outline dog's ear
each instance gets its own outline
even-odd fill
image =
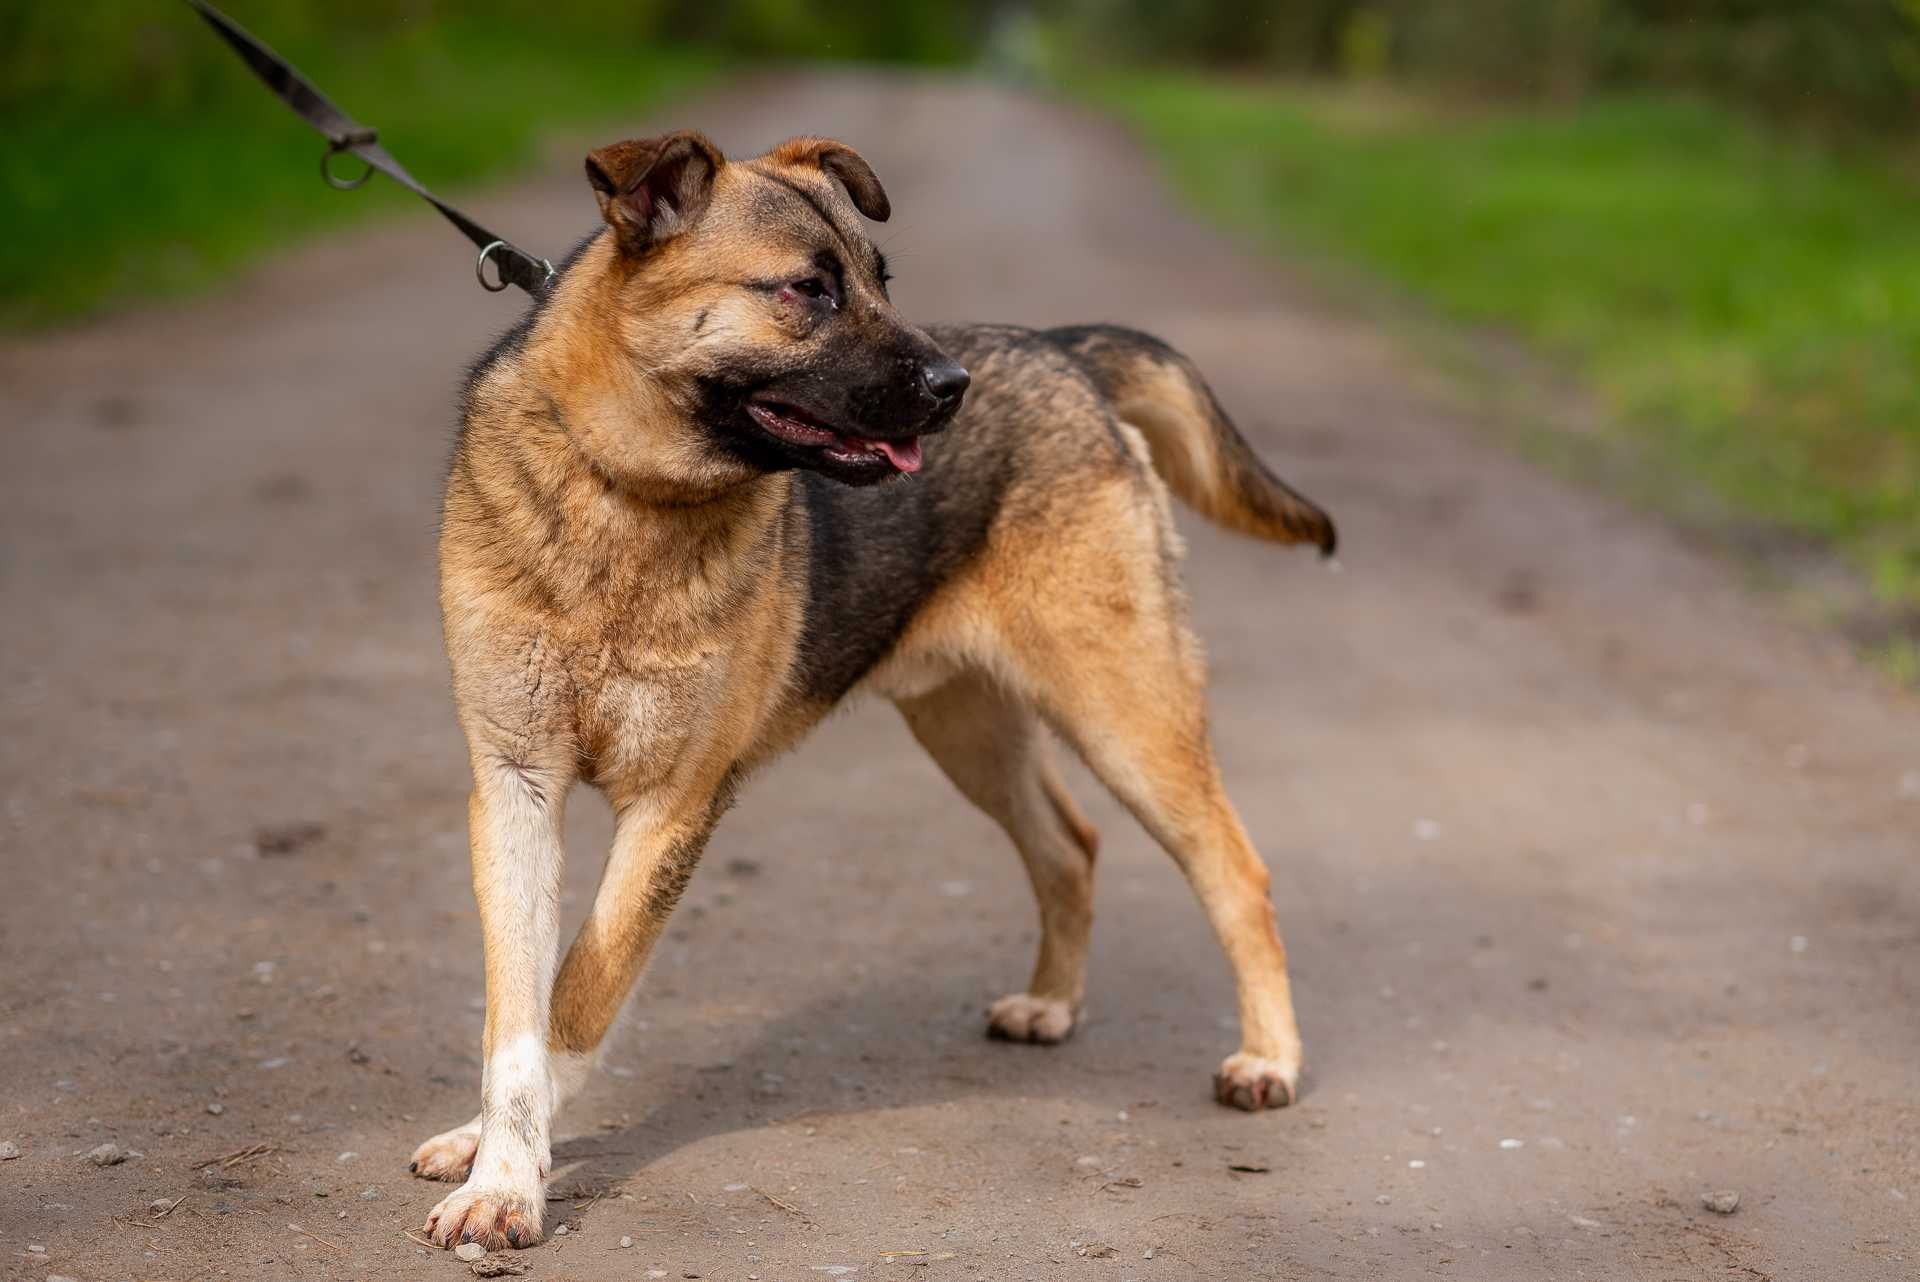
[[[714,178],[726,161],[716,146],[698,132],[684,131],[653,138],[621,141],[589,153],[585,167],[605,220],[612,227],[623,251],[635,255],[687,229],[701,216],[710,201]]]
[[[869,164],[852,148],[835,140],[818,137],[797,137],[782,143],[768,155],[778,163],[795,166],[812,165],[839,181],[847,191],[856,209],[865,217],[877,222],[884,222],[890,217],[890,200]]]

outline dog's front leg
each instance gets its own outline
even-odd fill
[[[558,891],[562,863],[561,818],[570,776],[475,752],[475,786],[470,805],[470,839],[475,887],[484,941],[487,1003],[480,1133],[469,1176],[463,1186],[443,1199],[428,1217],[426,1230],[437,1244],[449,1247],[472,1240],[490,1249],[528,1246],[541,1239],[545,1180],[550,1170],[550,1126],[554,1089],[545,1045],[558,943]]]
[[[695,787],[672,802],[660,797],[616,804],[616,832],[612,850],[595,900],[561,967],[554,986],[550,1040],[554,1075],[564,1091],[574,1094],[582,1084],[608,1032],[690,878],[713,827],[731,796],[731,782]]]

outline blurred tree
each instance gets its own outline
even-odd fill
[[[745,55],[951,62],[968,57],[985,36],[989,6],[962,0],[564,0],[223,0],[232,16],[274,46],[343,49],[408,45],[430,58],[436,30],[454,22],[594,41],[601,47],[673,38],[692,39]],[[0,109],[78,104],[139,109],[192,107],[219,99],[233,90],[230,53],[213,40],[179,0],[0,0]]]
[[[1564,99],[1602,88],[1645,86],[1692,88],[1782,114],[1886,130],[1908,126],[1920,104],[1920,0],[567,0],[228,0],[236,16],[275,42],[342,49],[409,42],[428,58],[437,26],[450,22],[480,22],[599,42],[694,41],[743,55],[955,63],[980,54],[992,33],[1023,28],[1033,16],[1057,33],[1051,43],[1083,59],[1197,64],[1227,69],[1359,75],[1397,74],[1475,91],[1527,98]],[[191,107],[233,90],[224,54],[172,0],[16,0],[0,4],[0,109],[75,102],[145,109]]]
[[[1315,73],[1377,75],[1385,71],[1474,91],[1525,98],[1567,99],[1601,88],[1652,86],[1694,89],[1784,115],[1883,130],[1907,127],[1920,107],[1920,0],[1040,0],[1040,8],[1070,33],[1066,44],[1099,58]]]

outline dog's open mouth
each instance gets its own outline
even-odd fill
[[[910,474],[918,471],[922,464],[922,448],[918,438],[890,439],[864,438],[840,431],[820,422],[797,407],[783,402],[756,399],[747,402],[746,409],[757,424],[770,434],[793,445],[820,450],[825,456],[839,463],[856,465],[883,462],[899,473]]]

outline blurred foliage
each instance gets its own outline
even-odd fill
[[[1502,97],[1563,101],[1601,90],[1678,86],[1785,115],[1881,129],[1905,127],[1920,107],[1920,0],[565,0],[229,0],[236,16],[276,42],[368,50],[428,33],[450,22],[528,31],[541,41],[570,39],[615,48],[697,44],[739,57],[827,58],[948,64],[970,61],[1011,25],[1031,21],[1050,32],[1049,46],[1079,63],[1151,63],[1375,78],[1394,75]],[[218,101],[231,91],[221,51],[172,0],[22,0],[0,6],[0,108],[86,102],[166,109]]]
[[[115,303],[194,292],[314,232],[383,211],[424,209],[412,196],[382,178],[351,194],[332,191],[318,178],[322,140],[279,103],[183,3],[156,4],[129,21],[126,5],[74,2],[5,9],[1,20],[21,42],[7,48],[4,58],[26,58],[46,88],[25,105],[9,80],[6,145],[0,148],[0,200],[11,233],[0,240],[0,326],[33,326],[76,320]],[[588,40],[564,27],[500,18],[405,18],[431,6],[362,0],[268,5],[235,1],[236,14],[353,115],[380,128],[382,141],[430,188],[454,195],[461,185],[513,172],[533,162],[554,129],[630,127],[665,95],[687,90],[724,61],[709,52],[642,39]],[[97,28],[103,51],[95,66],[82,35]],[[462,270],[458,240],[448,239],[449,269]],[[531,6],[498,1],[462,7],[531,10]],[[528,243],[535,252],[558,254],[567,245]],[[582,231],[593,215],[583,187]]]
[[[662,32],[673,38],[698,40],[740,56],[825,58],[941,64],[962,62],[973,54],[985,32],[985,21],[991,7],[962,0],[673,0],[664,6]]]
[[[274,48],[323,46],[339,56],[380,54],[399,44],[426,51],[438,34],[453,27],[523,33],[534,46],[577,44],[585,53],[627,50],[644,57],[651,46],[699,44],[737,55],[950,62],[966,57],[981,36],[979,6],[955,0],[547,0],[224,0],[223,9]],[[233,56],[179,0],[20,0],[0,6],[0,110],[98,104],[168,110],[225,102],[231,96]]]
[[[1598,90],[1683,87],[1785,116],[1880,130],[1907,129],[1920,105],[1920,0],[1053,0],[1051,10],[1084,62],[1119,61],[1358,76],[1393,74],[1479,93],[1537,100],[1569,100]]]
[[[1170,73],[1133,73],[1092,81],[1092,94],[1138,124],[1161,151],[1174,177],[1208,209],[1283,246],[1293,258],[1320,253],[1360,265],[1435,305],[1443,316],[1516,334],[1581,372],[1646,460],[1646,498],[1684,502],[1684,485],[1702,480],[1737,511],[1827,538],[1857,561],[1884,602],[1920,607],[1920,201],[1910,180],[1867,153],[1846,154],[1760,128],[1742,114],[1689,97],[1621,95],[1545,108],[1437,112],[1428,98],[1391,87],[1289,88]]]
[[[0,155],[0,199],[13,234],[0,242],[0,325],[31,325],[79,318],[115,300],[176,294],[208,284],[294,237],[407,199],[383,181],[352,197],[330,192],[316,178],[320,143],[262,88],[183,0],[0,0],[0,111],[9,131]],[[430,187],[442,190],[523,167],[551,129],[634,120],[644,110],[722,64],[743,57],[836,58],[946,63],[966,58],[981,44],[989,11],[963,0],[271,0],[224,0],[222,8],[309,75],[352,115],[377,125],[397,156]]]

